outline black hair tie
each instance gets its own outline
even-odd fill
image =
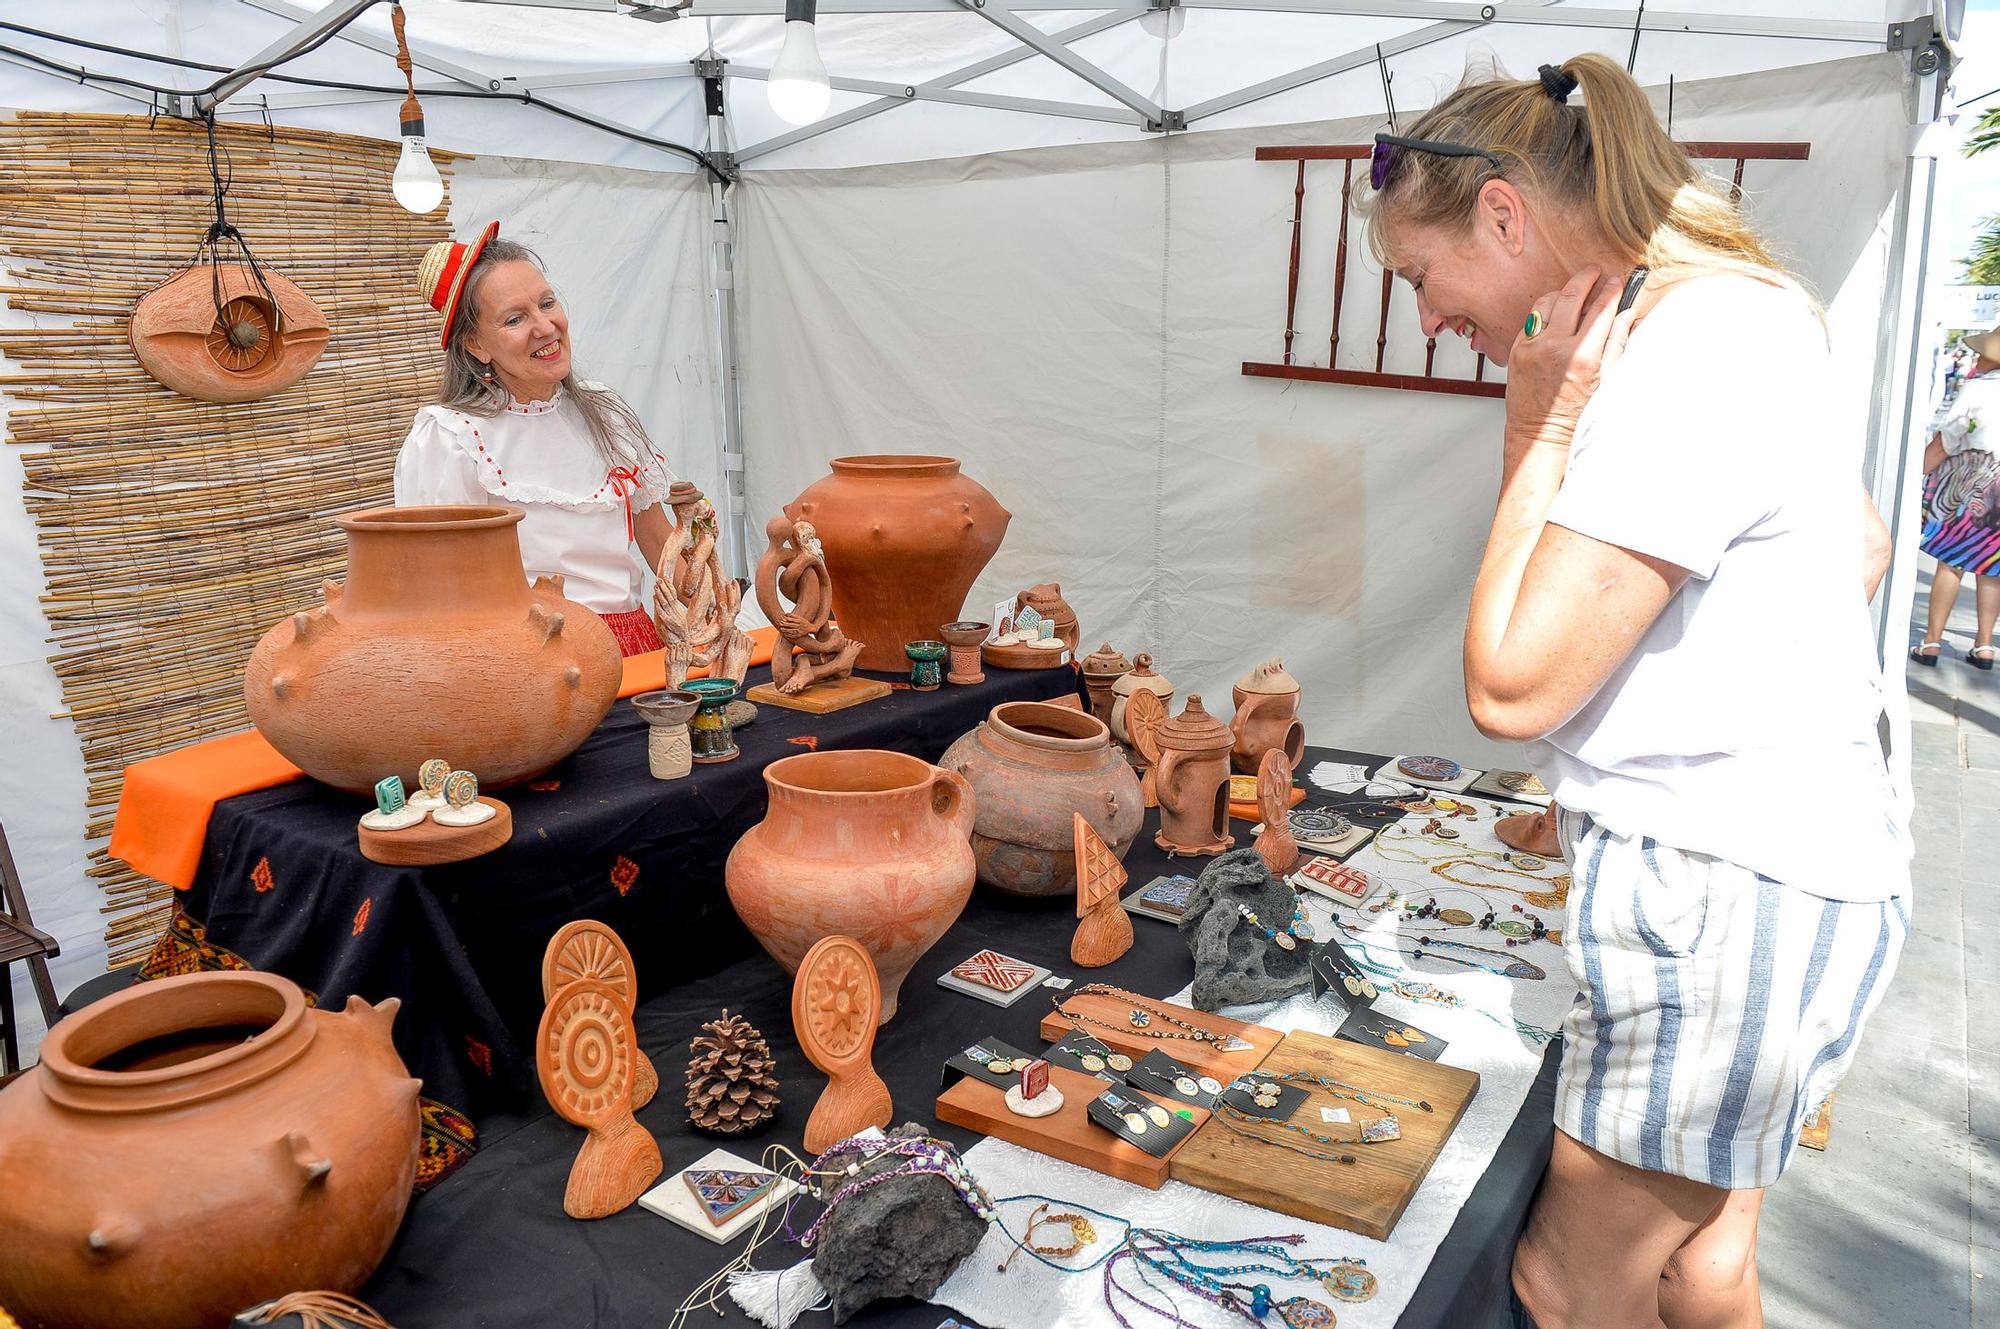
[[[1541,83],[1545,92],[1558,103],[1567,104],[1569,98],[1579,85],[1579,79],[1555,66],[1545,64],[1540,66],[1538,72]]]

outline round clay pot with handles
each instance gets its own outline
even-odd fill
[[[1073,896],[1076,889],[1073,814],[1081,813],[1121,860],[1140,830],[1144,811],[1138,778],[1111,741],[1107,725],[1087,713],[1040,702],[1011,702],[994,707],[987,720],[956,741],[940,760],[944,768],[965,775],[977,797],[977,815],[972,837],[981,882],[1005,893],[1032,897]]]
[[[868,950],[881,979],[884,1024],[893,1016],[901,983],[917,959],[929,950],[958,917],[971,893],[977,867],[969,840],[978,810],[973,789],[964,777],[903,753],[864,749],[814,752],[783,758],[764,768],[769,804],[765,817],[736,843],[726,864],[726,890],[741,920],[767,951],[794,975],[809,948],[828,935],[852,936]]]

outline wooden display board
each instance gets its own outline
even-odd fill
[[[1171,1160],[1198,1137],[1210,1114],[1205,1110],[1116,1085],[1090,1074],[1050,1065],[1050,1084],[1064,1094],[1064,1106],[1051,1116],[1030,1119],[1007,1110],[1004,1088],[966,1075],[938,1097],[936,1104],[936,1119],[1150,1189],[1159,1189],[1168,1178]],[[1162,1104],[1169,1112],[1192,1111],[1196,1129],[1163,1158],[1154,1156],[1087,1119],[1089,1103],[1107,1088]]]
[[[813,714],[827,714],[890,695],[893,689],[887,682],[850,675],[846,678],[812,685],[796,695],[787,695],[771,684],[761,684],[749,689],[744,698],[753,703]]]
[[[1289,1033],[1260,1069],[1267,1074],[1302,1071],[1432,1104],[1432,1113],[1390,1104],[1402,1130],[1400,1139],[1377,1144],[1324,1147],[1277,1128],[1253,1123],[1209,1121],[1173,1156],[1171,1178],[1283,1213],[1386,1241],[1477,1091],[1477,1073],[1306,1032]],[[1347,1107],[1359,1117],[1376,1116],[1366,1106],[1308,1085],[1313,1092],[1291,1121],[1324,1136],[1339,1134],[1321,1122],[1320,1107]],[[1354,1154],[1357,1164],[1318,1161],[1290,1149],[1249,1140],[1231,1130],[1232,1126],[1320,1151]]]
[[[1252,1050],[1224,1053],[1208,1044],[1188,1038],[1146,1038],[1146,1032],[1182,1032],[1156,1017],[1147,1029],[1134,1029],[1127,1021],[1136,1004],[1118,997],[1092,994],[1063,996],[1063,1007],[1101,1023],[1073,1025],[1052,1009],[1041,1021],[1040,1032],[1045,1042],[1058,1043],[1077,1028],[1138,1061],[1153,1050],[1162,1050],[1178,1061],[1226,1082],[1235,1076],[1257,1069],[1284,1037],[1278,1031],[1150,998],[1142,998],[1139,1009],[1163,1010],[1195,1026],[1251,1042]]]

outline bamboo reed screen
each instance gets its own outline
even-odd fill
[[[170,889],[104,854],[125,764],[246,726],[241,681],[246,656],[267,626],[318,597],[320,579],[343,574],[345,545],[331,515],[390,501],[393,456],[437,375],[436,316],[414,293],[416,263],[428,245],[449,235],[445,208],[421,218],[402,211],[389,191],[396,147],[379,141],[313,131],[226,126],[217,129],[231,183],[226,210],[263,262],[286,274],[318,302],[333,328],[324,356],[300,384],[264,401],[216,406],[173,394],[144,374],[127,343],[127,317],[135,299],[187,263],[213,216],[206,133],[200,124],[141,117],[24,113],[0,123],[0,293],[41,326],[0,331],[10,441],[25,446],[26,507],[38,530],[56,669],[87,767],[88,874],[102,886],[111,962],[142,958],[170,909]]]

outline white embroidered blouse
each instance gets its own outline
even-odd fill
[[[473,504],[512,507],[527,514],[517,528],[527,577],[558,573],[565,578],[565,596],[603,615],[640,607],[641,566],[631,547],[630,516],[663,501],[674,478],[663,457],[651,450],[623,465],[607,467],[565,392],[559,389],[553,400],[511,404],[498,416],[478,416],[439,404],[420,410],[396,460],[393,495],[396,505]]]

